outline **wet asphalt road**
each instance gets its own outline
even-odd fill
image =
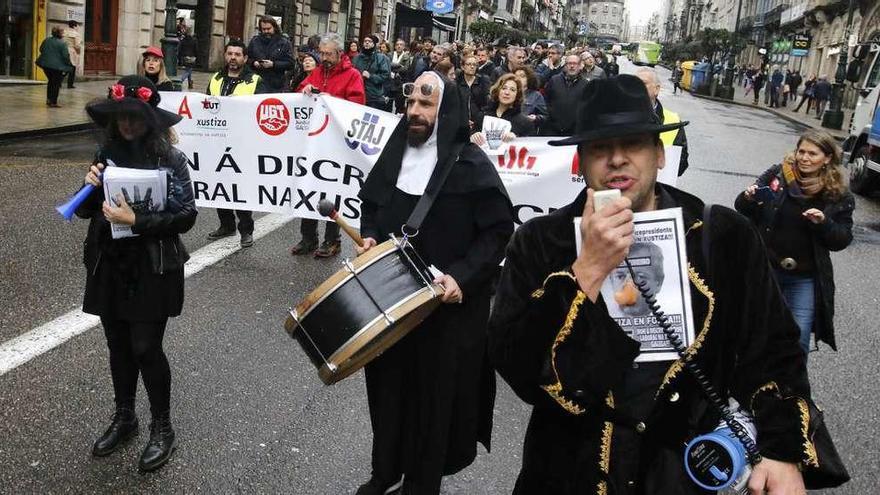
[[[187,280],[187,301],[183,316],[170,322],[165,344],[173,370],[173,416],[181,444],[172,461],[160,472],[142,475],[135,469],[138,452],[147,438],[148,406],[142,388],[137,408],[142,420],[140,438],[106,459],[94,460],[89,455],[90,444],[105,426],[113,409],[104,335],[96,328],[0,377],[0,493],[221,492],[323,494],[349,493],[369,475],[370,431],[361,374],[330,387],[323,387],[301,350],[282,330],[283,312],[337,269],[339,262],[290,257],[286,252],[298,228],[295,221],[259,240],[253,248],[236,253]],[[0,303],[0,343],[78,307],[83,287],[81,252],[86,223],[58,221],[52,207],[76,189],[95,148],[86,134],[0,144]],[[838,354],[824,348],[810,357],[810,372],[815,394],[854,480],[835,494],[877,494],[876,472],[880,469],[880,443],[876,436],[880,392],[875,378],[880,346],[876,337],[880,267],[880,200],[857,197],[856,240],[847,250],[833,255],[836,270]],[[800,128],[763,111],[672,95],[666,70],[659,69],[664,81],[663,103],[692,123],[687,129],[692,163],[679,186],[715,203],[731,206],[735,195],[793,146]],[[502,384],[496,402],[492,454],[482,451],[474,465],[444,482],[444,494],[509,494],[517,473],[528,409]],[[208,243],[204,235],[217,225],[214,210],[202,208],[195,228],[183,239],[192,252]]]

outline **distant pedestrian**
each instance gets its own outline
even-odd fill
[[[181,85],[185,80],[187,83],[187,88],[191,90],[195,87],[192,75],[194,69],[198,63],[198,43],[197,38],[193,35],[191,27],[187,29],[180,41],[179,56],[179,63],[184,69],[181,75]]]
[[[79,64],[80,56],[82,47],[81,44],[81,37],[77,29],[79,22],[75,20],[70,20],[68,23],[68,28],[64,30],[64,41],[68,48],[71,63],[75,68],[67,74],[67,85],[68,89],[75,89],[74,83],[76,75],[76,68]]]
[[[71,62],[68,47],[62,39],[64,31],[61,27],[53,27],[49,36],[40,44],[40,55],[34,63],[43,70],[48,80],[46,105],[53,108],[59,108],[58,100],[60,89],[66,73],[76,70]]]
[[[558,44],[553,44],[547,51],[547,57],[534,69],[540,79],[538,84],[543,88],[550,79],[557,74],[561,73],[564,65],[562,59],[564,48]]]
[[[392,82],[391,87],[391,97],[394,102],[394,111],[397,113],[403,113],[405,109],[405,99],[402,94],[402,84],[406,82],[408,77],[413,60],[411,52],[406,49],[407,45],[403,39],[397,39],[394,45],[394,49],[390,55],[390,65]]]
[[[173,83],[167,75],[162,49],[152,46],[144,51],[137,69],[137,74],[147,78],[156,86],[159,91],[174,91],[174,87]]]
[[[671,78],[673,85],[673,95],[677,94],[681,89],[680,85],[683,75],[683,71],[680,60],[676,60],[672,73]]]
[[[804,90],[801,99],[794,112],[799,112],[800,109],[806,100],[807,106],[805,112],[807,114],[809,114],[810,109],[814,102],[814,87],[817,80],[815,74],[812,74],[807,81],[804,82]]]
[[[778,108],[780,105],[780,97],[784,80],[784,76],[778,67],[774,67],[770,80],[770,101],[769,106],[772,108]]]
[[[176,434],[171,423],[171,368],[162,345],[168,318],[181,315],[184,299],[184,265],[189,257],[180,236],[193,228],[197,215],[187,157],[172,145],[173,136],[170,128],[182,119],[179,115],[156,107],[161,99],[156,87],[146,78],[132,75],[121,78],[112,88],[109,97],[88,104],[85,109],[90,118],[105,131],[105,137],[84,181],[96,187],[75,214],[90,221],[83,256],[86,272],[83,312],[100,317],[107,343],[115,409],[110,425],[92,446],[92,456],[105,457],[118,449],[138,433],[138,419],[135,411],[139,377],[143,380],[149,401],[151,420],[149,438],[137,465],[141,471],[155,471],[167,462],[177,447]],[[111,160],[120,167],[143,169],[161,169],[167,171],[168,191],[164,211],[153,212],[122,197],[106,198],[101,183],[101,172]],[[111,236],[111,224],[129,226],[136,237],[114,240]],[[139,199],[136,188],[134,198]]]
[[[820,119],[822,118],[829,100],[831,99],[832,87],[828,80],[827,74],[820,76],[813,89],[816,106],[816,119]]]
[[[672,127],[682,121],[677,113],[664,108],[658,97],[661,90],[660,80],[654,68],[643,67],[636,70],[636,76],[645,84],[652,107],[661,124]],[[660,133],[660,138],[664,146],[677,146],[681,148],[681,152],[678,164],[667,163],[667,166],[675,166],[677,170],[677,175],[681,177],[689,165],[689,148],[686,133],[683,126]]]
[[[386,87],[386,83],[391,77],[390,61],[385,55],[377,51],[378,37],[374,35],[370,35],[363,38],[361,46],[361,52],[351,63],[362,76],[366,95],[366,104],[373,108],[388,111],[390,99]]]
[[[247,48],[248,62],[255,73],[260,76],[268,92],[277,93],[284,91],[285,77],[286,71],[292,69],[294,64],[292,49],[289,41],[282,36],[277,22],[273,16],[261,16],[258,23],[260,33],[252,38]]]
[[[798,91],[803,81],[802,77],[800,74],[799,70],[795,70],[787,80],[787,83],[789,87],[789,101],[793,104],[797,102]]]
[[[759,102],[760,92],[764,85],[767,79],[766,74],[763,69],[758,69],[752,78],[753,102],[756,106]]]

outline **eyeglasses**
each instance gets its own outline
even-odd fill
[[[428,97],[432,96],[436,88],[436,86],[432,84],[426,83],[417,86],[415,83],[406,83],[402,85],[402,93],[404,97],[408,98],[414,95],[417,89],[421,96]]]

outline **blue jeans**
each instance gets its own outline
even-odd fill
[[[180,78],[181,84],[185,81],[189,80],[190,83],[192,83],[192,78],[193,68],[191,67],[184,67],[181,75]]]
[[[810,349],[810,339],[815,313],[815,297],[814,286],[815,282],[813,276],[794,274],[781,270],[776,270],[776,277],[784,298],[800,329],[800,344],[806,355]]]

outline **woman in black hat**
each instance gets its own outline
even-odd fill
[[[83,251],[87,274],[83,306],[84,312],[100,316],[107,340],[116,407],[110,426],[93,445],[93,456],[107,456],[138,432],[135,403],[138,375],[142,376],[149,399],[152,416],[149,440],[140,458],[139,467],[145,471],[157,469],[167,461],[176,447],[175,433],[170,422],[170,368],[162,346],[167,319],[180,314],[184,297],[184,264],[189,256],[179,237],[194,225],[197,213],[185,155],[173,146],[174,136],[171,127],[181,120],[176,114],[157,108],[160,98],[156,86],[143,76],[125,76],[111,87],[107,98],[87,104],[86,110],[91,119],[105,131],[105,138],[84,181],[97,187],[76,212],[79,217],[91,219]],[[162,169],[168,173],[167,197],[164,211],[150,212],[132,208],[121,195],[109,201],[104,195],[100,178],[106,165],[143,169]],[[129,225],[136,237],[111,239],[111,224]]]

